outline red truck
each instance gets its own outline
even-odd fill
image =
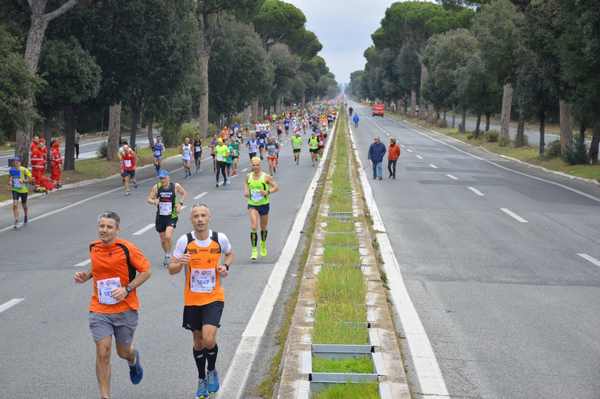
[[[384,115],[384,111],[385,107],[383,103],[376,103],[372,105],[372,116],[379,116],[383,117]]]

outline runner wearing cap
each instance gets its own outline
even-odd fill
[[[155,229],[159,234],[164,255],[163,266],[166,268],[170,260],[172,245],[172,240],[173,232],[177,224],[179,214],[183,205],[186,194],[185,190],[180,184],[171,182],[168,171],[162,169],[159,173],[159,182],[152,186],[146,202],[157,207],[155,222]]]
[[[21,165],[20,157],[15,157],[12,161],[13,165],[9,170],[8,188],[12,195],[13,201],[12,208],[14,219],[14,228],[17,229],[19,221],[19,212],[18,203],[20,199],[24,215],[23,224],[27,224],[28,220],[28,212],[27,199],[29,190],[27,185],[32,181],[32,174],[29,170]]]

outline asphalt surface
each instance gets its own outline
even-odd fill
[[[127,198],[120,190],[102,194],[119,186],[119,179],[112,180],[74,190],[58,191],[45,198],[32,200],[30,218],[57,211],[52,215],[35,220],[19,230],[0,231],[0,398],[97,398],[98,394],[94,368],[95,348],[88,329],[87,312],[91,288],[88,282],[84,287],[73,283],[73,273],[83,269],[75,265],[88,259],[88,244],[96,238],[96,217],[102,210],[116,210],[122,217],[121,236],[139,246],[153,263],[153,276],[138,292],[141,301],[140,320],[135,342],[140,351],[145,374],[142,384],[136,387],[130,383],[126,363],[113,355],[113,398],[189,398],[195,393],[197,373],[192,356],[190,332],[181,328],[183,285],[183,274],[171,276],[160,266],[162,255],[158,236],[153,227],[139,236],[134,233],[153,223],[155,210],[144,201],[154,179],[145,182]],[[206,192],[199,201],[207,203],[213,211],[212,228],[229,235],[236,257],[229,277],[224,281],[226,304],[218,339],[219,349],[217,368],[223,378],[244,329],[262,292],[264,285],[279,254],[314,173],[307,150],[303,150],[300,167],[292,163],[291,147],[286,143],[280,158],[281,169],[275,177],[281,188],[272,198],[269,238],[269,257],[250,264],[249,227],[246,205],[242,189],[243,177],[234,177],[231,185],[217,188],[209,162],[204,161],[204,171],[190,179],[182,180],[182,170],[172,174],[173,180],[181,183],[188,192],[187,204],[176,230],[176,238],[191,230],[189,215],[192,198]],[[0,213],[0,229],[11,225],[10,207],[4,207]],[[22,302],[2,311],[2,305],[15,298],[25,298]],[[248,168],[247,152],[242,150],[241,169]]]
[[[451,396],[457,398],[565,398],[592,399],[600,397],[600,215],[600,187],[574,181],[510,162],[443,137],[433,136],[438,142],[420,134],[408,125],[388,118],[372,118],[367,108],[352,103],[362,119],[354,134],[369,177],[373,175],[367,157],[368,147],[375,135],[381,136],[384,143],[388,144],[388,134],[397,138],[403,149],[395,180],[374,181],[370,180],[374,195],[412,298],[431,341]],[[518,173],[525,173],[578,190],[580,194],[547,182],[533,179]],[[490,160],[509,170],[492,165],[484,160]],[[581,194],[597,197],[596,201]]]

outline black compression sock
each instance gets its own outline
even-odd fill
[[[203,350],[198,351],[194,349],[193,352],[194,357],[198,370],[199,379],[205,379],[206,377],[206,349],[201,349]]]
[[[215,368],[216,361],[218,352],[218,346],[215,344],[214,348],[210,349],[205,349],[206,353],[207,363],[207,370],[210,371],[214,370]]]
[[[267,230],[261,230],[261,241],[266,241],[268,232]]]
[[[250,234],[251,242],[252,247],[256,247],[257,246],[258,236],[256,231],[252,231]]]

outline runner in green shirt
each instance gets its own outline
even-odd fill
[[[299,165],[300,154],[303,141],[301,136],[299,130],[296,130],[295,134],[291,137],[291,141],[293,152],[294,160],[297,166],[298,165]]]
[[[12,193],[13,203],[12,207],[14,219],[14,228],[18,229],[19,215],[18,202],[21,201],[24,215],[23,225],[27,224],[28,220],[28,214],[27,199],[29,190],[27,184],[31,182],[32,176],[31,172],[25,167],[21,166],[21,162],[19,157],[15,157],[13,160],[13,165],[9,171],[9,189]]]

